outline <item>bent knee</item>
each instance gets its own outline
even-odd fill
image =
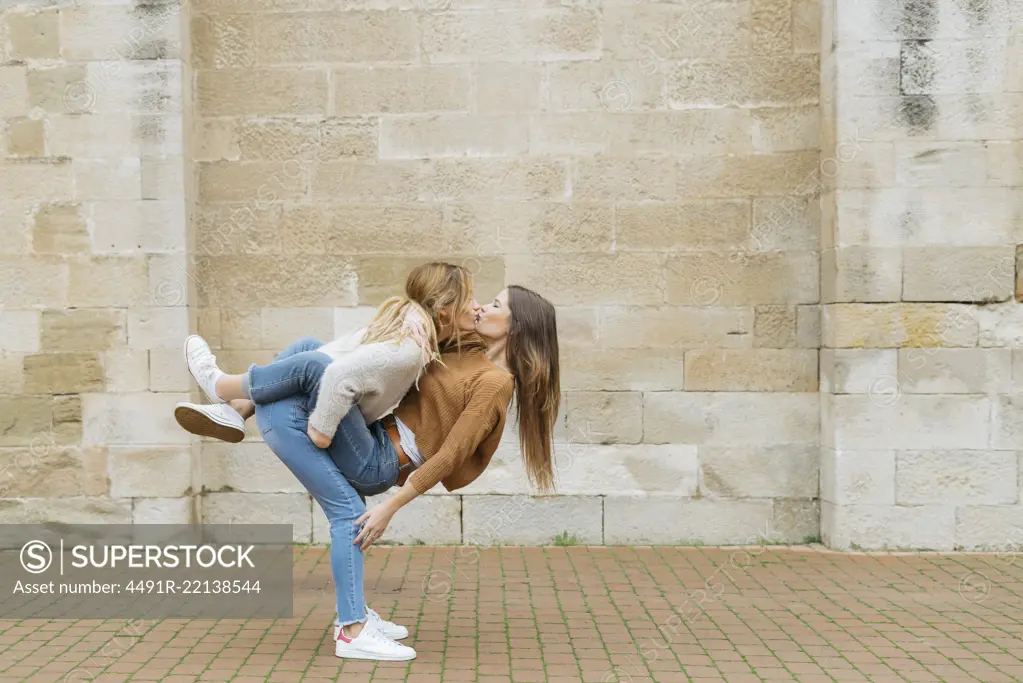
[[[321,374],[333,363],[333,359],[325,353],[307,353],[308,358],[306,360],[309,367]]]
[[[340,505],[339,503],[328,517],[328,521],[331,534],[349,534],[353,533],[355,521],[366,512],[366,506],[357,504],[353,505]]]
[[[302,337],[293,342],[279,354],[276,356],[276,360],[282,360],[293,355],[309,351],[315,350],[323,346],[323,342],[316,338],[312,337]]]
[[[324,345],[323,341],[311,336],[305,336],[296,341],[296,345],[302,347],[306,350],[314,350]]]

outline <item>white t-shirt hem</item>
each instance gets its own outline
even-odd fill
[[[415,434],[395,415],[394,419],[399,432],[399,442],[402,449],[417,468],[421,467],[424,461],[415,441]]]

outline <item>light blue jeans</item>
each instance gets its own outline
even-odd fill
[[[368,426],[358,408],[354,407],[341,422],[330,447],[321,450],[307,436],[308,418],[315,405],[320,376],[326,366],[311,353],[328,358],[315,350],[323,344],[314,338],[303,338],[290,345],[269,365],[256,368],[249,373],[249,391],[256,405],[257,424],[266,443],[317,501],[329,521],[331,538],[330,559],[336,594],[338,623],[345,625],[366,620],[363,580],[363,552],[353,543],[359,529],[353,523],[366,511],[365,498],[385,492],[397,482],[399,471],[398,457],[384,427],[378,423]]]

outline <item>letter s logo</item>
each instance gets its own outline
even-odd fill
[[[20,557],[23,568],[28,572],[34,574],[39,574],[46,571],[52,563],[52,552],[47,544],[41,541],[34,540],[25,544],[21,550]]]

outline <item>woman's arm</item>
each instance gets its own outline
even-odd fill
[[[315,408],[309,416],[309,426],[332,440],[340,422],[355,405],[368,393],[393,393],[401,397],[411,385],[407,378],[417,376],[422,366],[422,351],[413,341],[407,341],[400,344],[386,342],[362,344],[329,365],[324,372],[321,380]]]
[[[409,476],[409,480],[419,493],[425,493],[456,469],[474,451],[499,421],[502,412],[507,410],[514,391],[514,377],[508,373],[495,371],[484,374],[474,389],[467,405],[435,454]]]
[[[406,481],[396,494],[385,501],[368,510],[356,520],[355,525],[365,524],[354,540],[353,544],[361,543],[360,548],[363,552],[383,535],[390,521],[396,512],[420,495],[411,481]]]
[[[363,551],[382,536],[394,514],[400,509],[420,495],[426,492],[458,467],[478,446],[500,420],[501,411],[507,408],[514,391],[514,377],[505,373],[486,375],[471,397],[468,403],[437,453],[412,474],[395,495],[366,512],[355,522],[356,526],[365,524],[353,543],[360,543]]]

